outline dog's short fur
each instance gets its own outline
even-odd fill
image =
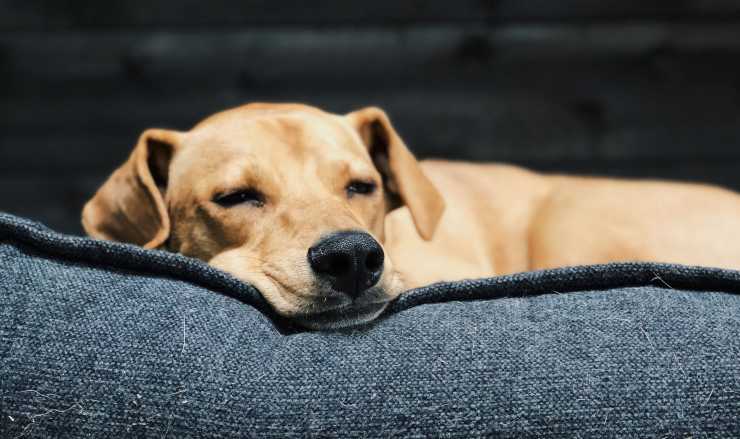
[[[152,128],[142,134],[128,161],[116,170],[83,209],[83,226],[92,237],[134,243],[149,248],[163,248],[198,258],[255,285],[278,313],[311,328],[339,327],[375,319],[389,301],[406,289],[438,281],[480,277],[559,266],[633,260],[666,262],[740,268],[740,246],[733,240],[740,228],[740,197],[729,191],[705,185],[541,175],[513,166],[415,160],[381,109],[370,107],[342,116],[299,104],[251,104],[211,116],[186,133]],[[341,230],[365,230],[383,245],[385,256],[379,282],[354,297],[335,290],[311,269],[306,251],[321,238]],[[243,203],[219,204],[222,196],[248,190]],[[362,194],[347,190],[357,180],[378,190]]]

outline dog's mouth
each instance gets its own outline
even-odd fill
[[[378,285],[367,290],[357,297],[353,298],[346,294],[335,290],[324,283],[316,282],[310,290],[312,294],[300,293],[304,290],[293,291],[286,288],[282,290],[283,297],[289,300],[291,305],[288,309],[283,308],[282,312],[278,311],[282,316],[305,328],[313,330],[332,330],[365,324],[373,320],[381,314],[393,298],[384,287]]]
[[[364,324],[373,320],[381,314],[388,304],[388,300],[383,302],[361,303],[351,303],[345,306],[340,307],[314,313],[299,314],[293,317],[293,320],[299,324],[309,329],[318,330],[324,330],[337,329]]]

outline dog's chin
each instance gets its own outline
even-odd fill
[[[379,316],[387,306],[389,302],[377,302],[373,303],[358,304],[354,303],[347,306],[314,313],[296,316],[292,319],[300,325],[308,329],[315,330],[328,330],[345,328],[364,324],[373,320]]]

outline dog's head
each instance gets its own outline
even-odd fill
[[[164,248],[197,258],[255,285],[278,313],[311,328],[333,328],[365,322],[375,318],[405,287],[383,247],[385,213],[401,205],[408,208],[421,238],[430,239],[444,208],[444,202],[380,109],[370,107],[345,115],[333,115],[309,106],[286,104],[251,104],[211,116],[186,133],[151,128],[142,134],[128,161],[115,171],[83,209],[83,227],[92,237],[133,243],[149,248]]]

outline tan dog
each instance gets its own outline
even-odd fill
[[[740,268],[740,247],[734,238],[740,230],[740,197],[730,191],[703,185],[539,175],[513,166],[435,161],[417,162],[380,109],[370,107],[345,115],[333,115],[308,106],[288,104],[251,104],[211,116],[186,133],[151,128],[143,133],[129,160],[114,173],[83,210],[83,226],[92,237],[134,243],[149,248],[163,248],[201,259],[255,285],[278,313],[311,328],[333,328],[369,321],[381,313],[387,303],[406,289],[438,281],[480,277],[552,267],[631,260],[656,261]]]

